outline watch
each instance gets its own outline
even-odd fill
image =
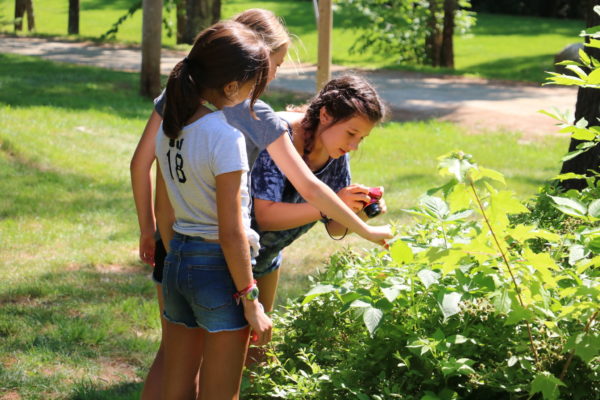
[[[259,295],[259,291],[256,280],[253,280],[253,282],[245,288],[235,293],[233,296],[237,303],[238,305],[242,298],[251,301],[258,299]]]
[[[258,299],[259,295],[259,288],[255,285],[244,295],[245,299],[252,301]]]

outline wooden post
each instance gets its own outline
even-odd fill
[[[319,91],[331,78],[331,36],[333,20],[332,9],[332,0],[319,0],[318,5],[319,14],[318,15],[318,55],[316,81],[316,90]]]
[[[145,97],[154,98],[160,93],[160,78],[161,46],[162,16],[163,0],[143,0],[142,42],[140,84],[140,94]]]

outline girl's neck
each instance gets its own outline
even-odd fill
[[[192,116],[187,122],[187,124],[191,124],[204,116],[214,111],[219,110],[228,105],[230,103],[224,97],[213,90],[208,89],[201,92],[202,103],[195,112]]]

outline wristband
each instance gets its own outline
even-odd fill
[[[233,294],[233,298],[235,299],[237,304],[239,304],[240,300],[245,297],[247,299],[251,301],[255,300],[257,299],[259,294],[259,290],[257,286],[257,281],[253,280],[251,284],[250,284],[245,288]]]

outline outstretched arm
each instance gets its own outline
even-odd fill
[[[161,118],[154,110],[147,123],[130,163],[130,171],[132,188],[138,219],[140,230],[140,234],[139,255],[141,260],[147,264],[154,265],[154,255],[155,247],[154,234],[156,227],[152,197],[152,189],[151,168],[155,158],[155,138],[161,122]]]
[[[369,226],[363,221],[325,184],[315,177],[297,152],[288,135],[284,134],[268,146],[267,150],[272,159],[283,172],[305,200],[320,210],[329,217],[343,224],[350,230],[369,240],[382,245],[385,244],[385,240],[391,238],[391,230],[389,226]]]

